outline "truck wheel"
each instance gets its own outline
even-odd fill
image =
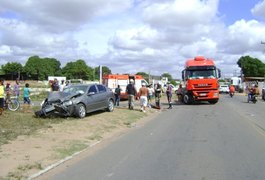
[[[76,108],[75,115],[80,118],[84,118],[86,115],[86,109],[84,105],[82,104],[78,104]]]
[[[217,100],[212,100],[208,101],[210,104],[215,104],[219,101]]]
[[[184,103],[187,104],[191,104],[192,102],[192,97],[190,95],[186,94],[185,94],[183,98]]]

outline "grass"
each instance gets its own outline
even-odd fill
[[[132,111],[125,108],[118,108],[111,112],[99,112],[88,114],[87,117],[81,120],[76,118],[68,117],[70,118],[35,118],[33,111],[29,113],[20,110],[16,112],[6,111],[5,110],[4,115],[0,116],[0,152],[9,156],[11,158],[16,156],[14,154],[1,151],[1,145],[8,143],[21,135],[26,135],[39,137],[37,130],[51,128],[56,124],[56,127],[60,126],[60,128],[64,129],[62,136],[66,136],[73,133],[77,130],[90,132],[87,136],[81,137],[77,136],[76,138],[70,139],[66,138],[65,140],[60,142],[53,147],[49,147],[52,149],[50,157],[58,160],[72,155],[77,152],[81,151],[91,145],[91,143],[99,141],[105,137],[109,133],[118,128],[132,128],[140,118],[147,116],[147,114],[136,110]],[[42,161],[38,162],[39,163],[30,162],[24,165],[20,165],[14,170],[8,173],[8,175],[3,179],[27,179],[28,173],[32,170],[42,170]],[[50,139],[56,141],[57,139],[57,134],[55,134]],[[40,148],[42,147],[36,146],[34,148]],[[34,108],[39,109],[39,106]]]
[[[85,143],[81,141],[77,140],[75,140],[65,143],[66,144],[65,147],[59,147],[55,148],[56,158],[60,158],[61,159],[69,156],[75,153],[76,152],[78,152],[88,147],[89,146]]]
[[[5,110],[3,115],[0,118],[0,146],[8,143],[16,138],[21,135],[31,135],[35,132],[40,129],[51,128],[53,124],[60,124],[64,121],[75,121],[79,119],[73,117],[65,118],[56,117],[52,118],[36,118],[33,112],[41,108],[35,105],[31,110],[31,112],[25,112],[24,109],[13,112]],[[107,112],[93,113],[87,116],[89,120],[95,118],[102,123],[99,131],[95,131],[88,139],[93,140],[100,140],[102,137],[101,132],[110,132],[118,126],[124,126],[131,127],[139,119],[147,115],[138,111],[132,111],[125,109],[116,109],[111,115]]]
[[[30,170],[33,169],[41,170],[43,169],[41,165],[42,164],[35,162],[37,163],[31,164],[22,165],[18,166],[16,170],[12,172],[9,172],[7,176],[4,178],[7,180],[11,180],[15,179],[20,180],[25,179],[28,177],[25,174],[25,172]]]
[[[16,139],[18,136],[23,135],[29,135],[33,134],[36,130],[44,128],[48,128],[51,127],[51,124],[57,124],[61,122],[66,120],[67,119],[60,118],[46,119],[40,118],[36,118],[33,113],[34,112],[30,113],[25,112],[22,110],[16,111],[18,112],[13,112],[6,110],[2,116],[0,116],[0,146],[7,143],[12,140]]]

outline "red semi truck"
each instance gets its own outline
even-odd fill
[[[220,70],[216,68],[214,61],[211,59],[207,59],[202,56],[198,56],[193,59],[191,59],[187,60],[185,64],[185,68],[182,72],[182,78],[184,82],[185,85],[182,91],[182,99],[185,104],[191,104],[196,101],[207,101],[211,104],[214,104],[218,102],[219,98],[219,88],[218,79],[220,76]]]

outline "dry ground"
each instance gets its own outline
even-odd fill
[[[48,128],[42,129],[31,135],[27,136],[21,136],[7,144],[2,145],[0,148],[0,179],[26,179],[55,163],[65,158],[70,156],[76,152],[79,152],[83,150],[89,150],[90,146],[105,139],[117,136],[135,127],[140,123],[143,123],[150,119],[162,110],[148,109],[146,113],[144,113],[139,111],[140,107],[136,107],[136,110],[131,111],[124,107],[115,108],[114,112],[101,112],[90,114],[85,118],[81,120],[79,119],[64,121],[58,124],[53,124]]]

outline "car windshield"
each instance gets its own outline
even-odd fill
[[[66,88],[63,90],[63,92],[72,94],[73,93],[79,93],[84,94],[86,91],[88,87],[89,86],[70,86]]]

